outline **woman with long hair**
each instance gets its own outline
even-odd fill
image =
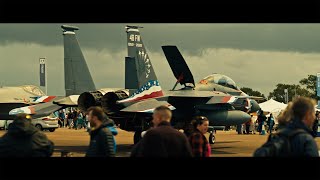
[[[193,156],[196,157],[210,157],[211,153],[211,147],[208,141],[204,135],[205,134],[207,133],[209,124],[209,120],[206,117],[202,116],[196,116],[191,122],[191,124],[193,128],[193,132],[191,133],[190,134],[188,138],[192,149]]]

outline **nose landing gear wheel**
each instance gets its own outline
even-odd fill
[[[134,144],[136,144],[140,141],[142,137],[141,136],[142,131],[136,131],[134,134]]]
[[[213,133],[210,133],[209,138],[209,142],[210,144],[214,144],[216,139]]]

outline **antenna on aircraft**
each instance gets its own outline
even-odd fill
[[[67,25],[62,25],[61,28],[62,28],[64,32],[69,31],[74,32],[75,30],[79,30],[79,28],[75,26]]]
[[[131,28],[137,29],[140,28],[144,28],[142,26],[138,26],[126,25],[126,29]]]
[[[144,27],[140,26],[136,26],[126,25],[125,30],[126,28],[126,32],[131,31],[135,31],[139,32],[140,31],[137,29],[142,28]]]

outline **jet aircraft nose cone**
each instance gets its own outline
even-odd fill
[[[249,112],[255,112],[259,110],[260,108],[259,104],[254,100],[252,98],[251,103],[251,111]]]
[[[237,111],[233,111],[229,112],[230,120],[230,122],[231,120],[233,124],[242,124],[248,122],[251,118],[252,117],[248,114],[242,111],[241,111],[235,110]]]

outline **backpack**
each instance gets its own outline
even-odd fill
[[[307,133],[305,130],[301,129],[296,129],[292,130],[286,129],[282,129],[276,133],[272,134],[269,135],[267,142],[255,151],[253,156],[256,157],[286,157],[293,156],[291,148],[291,142],[292,138],[299,134],[303,133]]]

